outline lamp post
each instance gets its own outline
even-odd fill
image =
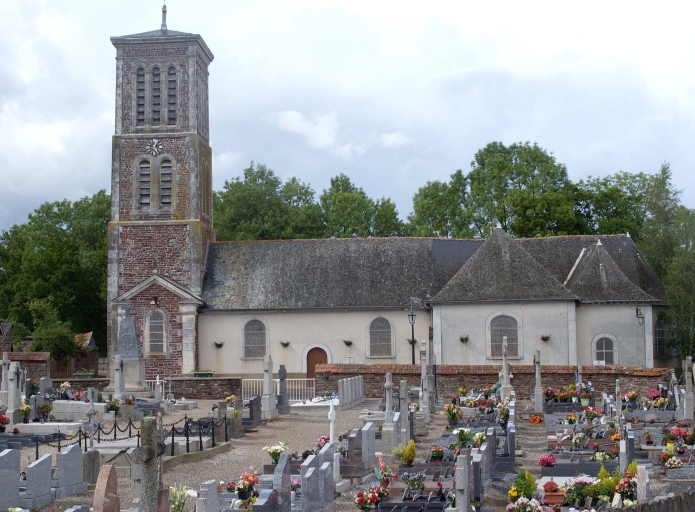
[[[415,365],[415,344],[414,327],[416,316],[416,314],[413,309],[414,299],[411,298],[410,303],[410,310],[408,316],[409,321],[411,325],[411,341],[410,339],[412,358],[412,364]]]

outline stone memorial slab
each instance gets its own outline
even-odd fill
[[[19,478],[20,464],[20,450],[13,450],[7,449],[0,452],[0,510],[6,510],[11,507],[17,507],[19,504],[19,490],[20,482]]]
[[[120,512],[120,499],[118,493],[118,484],[116,470],[115,466],[105,465],[101,467],[94,492],[93,503],[93,512]]]
[[[335,510],[335,504],[334,500],[335,490],[335,484],[333,472],[333,466],[332,462],[324,462],[319,468],[319,507],[326,512],[331,512]]]
[[[53,479],[56,497],[65,497],[83,493],[88,490],[88,484],[83,481],[83,459],[82,452],[79,445],[72,445],[56,455],[58,472],[58,480]]]
[[[273,474],[273,489],[277,491],[278,495],[278,508],[281,510],[290,510],[291,498],[290,468],[289,454],[284,451],[281,455],[276,468]]]
[[[375,434],[376,430],[374,424],[371,422],[367,422],[362,429],[362,462],[366,470],[373,467],[376,461],[375,452]]]
[[[118,341],[117,354],[121,356],[122,361],[140,361],[140,349],[135,322],[135,318],[131,315],[131,311],[134,310],[134,305],[128,302],[122,306],[125,314],[121,318],[119,314],[118,337]]]
[[[208,480],[201,484],[195,508],[196,512],[220,512],[220,499],[217,485],[219,484],[214,480]]]
[[[23,507],[31,510],[40,509],[51,504],[54,498],[51,487],[52,463],[52,454],[46,454],[27,466],[25,483],[26,491],[20,494],[21,502]]]

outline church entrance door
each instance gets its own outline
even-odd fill
[[[328,361],[327,354],[322,348],[315,347],[310,350],[307,354],[307,378],[315,378],[315,365],[326,364]]]

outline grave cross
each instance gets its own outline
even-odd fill
[[[8,390],[9,378],[9,371],[10,361],[8,357],[8,353],[4,351],[2,362],[3,371],[2,376],[2,385],[1,390],[6,391]]]
[[[15,374],[16,388],[20,389],[20,385],[21,371],[18,363],[17,366],[15,368]]]

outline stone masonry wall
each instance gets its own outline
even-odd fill
[[[204,400],[221,400],[230,395],[241,396],[242,388],[241,379],[237,378],[214,378],[172,378],[172,392],[178,400],[182,398]],[[110,379],[71,379],[69,382],[73,388],[82,391],[86,391],[88,387],[93,387],[102,392],[108,384]],[[164,389],[165,395],[168,391],[168,380],[164,381]]]
[[[22,369],[27,369],[28,374],[28,378],[35,379],[39,379],[44,376],[50,376],[51,361],[49,352],[11,352],[7,355],[10,361],[18,361]]]
[[[359,375],[363,376],[365,396],[375,398],[383,396],[383,387],[386,373],[392,373],[394,384],[405,378],[410,386],[420,386],[420,365],[359,365],[334,364],[316,366],[316,394],[333,391],[338,392],[338,380]],[[667,385],[670,380],[670,368],[648,368],[599,366],[581,368],[584,382],[591,381],[597,391],[614,395],[616,378],[620,378],[621,389],[644,392],[648,388],[655,388],[657,384]],[[437,370],[438,396],[442,398],[458,395],[458,387],[464,384],[469,388],[495,385],[501,366],[438,365]],[[571,383],[575,380],[576,367],[566,366],[541,366],[541,382],[544,387],[558,388]],[[518,397],[524,399],[530,398],[535,385],[535,373],[532,365],[512,365],[512,384]]]

